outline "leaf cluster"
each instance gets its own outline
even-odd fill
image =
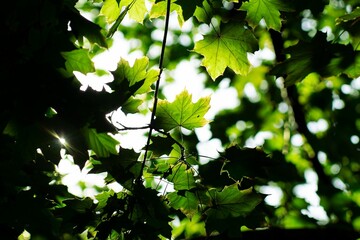
[[[60,1],[36,0],[3,3],[4,12],[1,17],[5,60],[1,66],[3,85],[0,89],[1,106],[0,119],[0,190],[0,230],[4,239],[56,239],[187,239],[219,237],[240,238],[250,231],[256,233],[259,229],[326,228],[358,235],[360,230],[359,146],[360,8],[358,1],[317,1],[253,0],[244,1],[126,0]],[[172,101],[168,99],[166,87],[176,81],[169,72],[187,61],[192,61],[198,75],[204,76],[203,86],[214,94],[196,98],[189,89],[178,89]],[[68,160],[83,174],[104,177],[104,185],[92,187],[93,194],[84,195],[90,188],[86,182],[77,183],[83,194],[75,194],[65,182],[67,176],[58,169]],[[95,58],[115,48],[119,37],[129,44],[128,55],[118,57],[115,68],[101,69],[95,64]],[[121,134],[143,131],[147,142],[140,150],[128,146]],[[234,107],[222,107],[211,119],[212,100],[224,91],[220,103],[229,104],[234,93],[238,104]],[[145,126],[133,121],[129,127],[123,120],[133,115],[151,117]],[[81,79],[96,75],[95,85],[104,77],[111,79],[97,88]],[[300,189],[309,186],[318,202],[314,204]],[[326,217],[319,218],[310,212],[315,207],[322,208]],[[271,203],[269,199],[276,189],[280,192],[276,203]],[[199,132],[208,127],[209,136],[205,142]],[[130,59],[131,53],[140,53],[141,57]],[[206,153],[200,150],[201,144],[206,144]],[[194,84],[200,79],[185,79]],[[116,118],[120,112],[124,118]],[[212,144],[218,142],[217,150]]]

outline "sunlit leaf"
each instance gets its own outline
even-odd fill
[[[124,7],[128,7],[128,13],[129,17],[139,23],[143,23],[145,16],[147,12],[147,9],[145,4],[145,0],[121,0],[120,3],[120,9],[122,9]]]
[[[211,19],[212,13],[213,10],[208,1],[203,1],[202,6],[196,6],[195,12],[194,13],[194,17],[200,22],[209,23]]]
[[[90,129],[86,128],[88,129],[84,129],[84,134],[87,140],[90,149],[92,149],[98,157],[107,157],[111,155],[109,154],[118,154],[117,147],[119,143],[116,139],[105,133],[97,133],[96,129]]]
[[[206,211],[207,215],[212,218],[223,219],[229,217],[234,217],[245,216],[251,212],[259,203],[263,201],[263,196],[257,193],[251,188],[243,190],[238,190],[238,183],[229,186],[225,186],[221,192],[216,189],[211,189],[208,193],[212,200],[212,207]]]
[[[262,19],[264,19],[268,28],[271,28],[280,31],[282,23],[281,22],[280,11],[289,11],[289,8],[280,0],[251,0],[242,4],[241,9],[247,11],[246,19],[250,25],[254,27],[258,25]]]
[[[139,99],[135,99],[134,97],[130,97],[122,106],[122,111],[127,114],[130,113],[136,113],[140,110],[138,108],[143,102],[143,100]]]
[[[218,76],[222,75],[227,66],[231,68],[235,73],[244,75],[247,74],[250,64],[247,57],[247,53],[255,51],[257,48],[257,42],[252,32],[248,30],[242,25],[239,23],[229,23],[224,25],[220,32],[214,32],[208,35],[205,35],[203,40],[196,42],[194,49],[194,51],[204,56],[201,64],[206,67],[207,71],[214,81]]]
[[[172,172],[167,178],[168,180],[174,184],[174,189],[177,190],[188,190],[193,188],[196,186],[195,182],[194,173],[192,169],[190,168],[188,169],[186,164],[182,163],[179,163],[172,168]]]
[[[68,52],[62,52],[62,56],[66,59],[65,66],[67,71],[72,73],[74,71],[78,71],[84,74],[95,71],[94,65],[89,56],[88,50],[84,49],[77,49],[79,50],[75,50]]]
[[[105,16],[108,23],[113,23],[119,16],[121,11],[120,10],[118,2],[115,0],[105,0],[102,6],[100,11],[100,15],[104,15]]]
[[[166,100],[159,100],[158,105],[156,112],[156,118],[155,122],[156,126],[167,131],[177,127],[183,127],[187,129],[191,130],[198,127],[201,127],[210,122],[204,118],[204,116],[210,108],[210,97],[205,97],[201,98],[195,103],[192,102],[192,95],[187,92],[189,91],[185,90],[178,95],[177,95],[175,100],[171,103]]]
[[[160,1],[153,5],[150,11],[150,19],[158,18],[162,16],[166,16],[167,6],[167,1]],[[179,25],[182,26],[184,22],[183,11],[183,9],[177,4],[172,1],[170,8],[170,12],[176,11],[175,12],[177,13]]]
[[[151,85],[158,80],[159,74],[159,70],[157,69],[150,69],[147,73],[145,79],[145,80],[143,84],[135,93],[136,94],[141,94],[146,93],[151,91]]]
[[[190,218],[195,215],[198,211],[199,200],[195,193],[187,191],[185,191],[183,195],[179,194],[179,192],[173,192],[168,194],[167,197],[169,201],[170,206],[174,208],[174,209],[181,210],[184,214]]]
[[[125,59],[121,58],[120,62],[118,63],[118,67],[116,71],[116,77],[121,79],[125,78],[129,81],[129,85],[131,86],[135,84],[135,83],[145,79],[147,77],[147,73],[146,71],[149,63],[149,59],[147,57],[144,57],[136,59],[133,66],[129,66],[131,65]],[[153,72],[151,72],[151,76],[149,77],[151,77],[155,76]],[[153,80],[153,78],[150,79]]]

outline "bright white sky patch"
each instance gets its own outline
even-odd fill
[[[302,210],[302,213],[307,215],[320,221],[325,222],[329,221],[329,217],[327,216],[325,211],[321,205],[320,204],[320,199],[316,192],[317,190],[318,175],[312,170],[309,169],[305,171],[305,175],[306,183],[297,185],[293,190],[296,196],[303,199],[310,204],[310,205],[307,210]]]

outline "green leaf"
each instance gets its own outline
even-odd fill
[[[109,24],[115,21],[115,22],[111,27],[108,32],[107,37],[109,38],[113,36],[113,35],[117,30],[119,26],[127,14],[130,9],[132,5],[128,5],[128,6],[123,9],[125,10],[119,11],[121,10],[118,5],[117,1],[113,0],[109,0],[104,3],[104,4],[101,10],[100,14],[105,15],[106,18]]]
[[[351,39],[351,43],[353,46],[355,51],[356,50],[360,50],[360,24],[358,24],[360,19],[360,7],[356,7],[351,13],[347,14],[341,16],[336,19],[336,24],[337,24],[339,28],[341,28],[349,33]]]
[[[252,32],[244,28],[243,24],[235,23],[228,23],[218,32],[214,32],[211,34],[205,35],[203,40],[196,42],[193,52],[194,51],[204,56],[202,63],[202,65],[206,67],[207,71],[214,81],[218,76],[222,75],[227,66],[230,68],[237,74],[245,75],[248,71],[250,64],[247,58],[247,52],[253,52],[258,48],[256,40]]]
[[[106,40],[104,36],[101,32],[102,28],[98,25],[86,19],[86,18],[79,14],[75,12],[70,12],[70,19],[71,17],[70,25],[72,32],[76,35],[78,39],[81,39],[83,35],[84,36],[89,40],[89,42],[98,44],[100,46],[106,48],[108,47]]]
[[[196,6],[195,12],[194,13],[194,17],[200,22],[208,23],[211,21],[211,17],[213,14],[213,9],[210,5],[208,1],[203,1],[202,6]]]
[[[150,19],[158,18],[161,16],[166,16],[167,6],[167,1],[161,1],[155,4],[154,4],[150,11]],[[170,8],[170,12],[176,11],[175,12],[177,13],[178,17],[178,21],[180,26],[182,26],[184,22],[183,11],[181,7],[177,4],[172,2]]]
[[[124,7],[128,7],[129,10],[128,11],[129,18],[134,20],[139,23],[143,23],[143,21],[147,12],[147,9],[145,4],[145,0],[121,0],[120,3],[120,9],[122,9]]]
[[[189,190],[195,187],[196,187],[193,170],[190,167],[188,170],[186,164],[180,162],[172,168],[172,172],[167,178],[170,182],[174,183],[174,189],[177,190]]]
[[[246,216],[261,202],[263,201],[263,196],[255,192],[250,188],[243,190],[239,190],[237,182],[229,186],[225,186],[221,192],[216,189],[210,189],[208,194],[212,200],[212,207],[205,212],[210,218],[223,219],[231,216],[232,217]]]
[[[210,122],[204,118],[204,116],[210,108],[210,97],[201,98],[195,103],[192,102],[192,95],[187,92],[189,91],[185,90],[178,95],[177,95],[175,100],[171,103],[166,100],[159,100],[157,108],[156,113],[155,125],[159,128],[168,131],[179,126],[191,130],[198,127],[201,127]]]
[[[79,50],[75,50],[68,52],[61,52],[62,56],[66,59],[65,66],[67,71],[72,73],[74,71],[78,71],[84,74],[95,71],[95,68],[93,63],[90,58],[87,50],[85,49],[77,49]]]
[[[152,151],[153,156],[156,157],[160,157],[158,156],[169,154],[170,150],[171,152],[172,147],[175,143],[174,140],[168,137],[154,136],[151,138],[152,142],[149,146],[149,150]]]
[[[354,20],[354,21],[360,18],[360,7],[356,7],[358,8],[355,8],[352,12],[341,16],[336,19],[336,23],[338,24],[342,22],[345,22]]]
[[[87,140],[90,149],[92,149],[98,157],[109,157],[111,153],[115,155],[119,153],[118,152],[117,147],[119,143],[118,141],[109,135],[105,133],[97,133],[96,129],[90,129],[86,128],[85,130],[84,128],[84,134]]]
[[[105,0],[100,10],[100,15],[106,16],[105,17],[108,23],[113,23],[119,16],[121,11],[120,10],[118,2],[115,0]]]
[[[355,54],[350,45],[345,46],[340,44],[331,43],[326,40],[326,33],[319,32],[314,38],[309,41],[299,41],[296,45],[288,47],[284,51],[285,54],[289,54],[291,56],[283,62],[277,64],[269,73],[272,75],[281,76],[285,76],[285,85],[289,86],[303,80],[308,74],[315,72],[319,74],[323,77],[340,74],[352,64],[355,58]],[[349,69],[350,73],[353,70]]]
[[[131,86],[140,81],[143,80],[147,77],[147,73],[146,69],[147,69],[149,63],[149,59],[146,57],[141,57],[143,58],[136,59],[133,66],[130,66],[128,62],[124,59],[122,57],[119,63],[118,62],[118,67],[116,71],[115,72],[118,79],[116,80],[121,80],[125,78],[129,81],[129,86]],[[148,82],[149,81],[154,81],[154,77],[155,73],[151,71]],[[147,82],[147,85],[142,88],[141,92],[148,88],[148,87],[152,82],[151,83]]]
[[[151,69],[147,72],[145,80],[143,84],[134,94],[134,95],[139,94],[147,93],[151,91],[151,85],[158,80],[159,74],[159,70],[157,69]]]
[[[263,18],[266,23],[268,28],[271,28],[275,30],[280,31],[281,27],[281,22],[280,11],[289,11],[289,8],[280,0],[251,0],[247,2],[244,2],[240,9],[247,11],[246,19],[252,27],[256,27]]]
[[[177,192],[172,192],[167,195],[167,197],[169,201],[170,206],[177,210],[181,210],[181,212],[185,214],[187,217],[192,218],[198,211],[199,200],[195,193],[187,191],[185,191],[185,194],[181,195]]]
[[[295,166],[289,162],[287,162],[281,152],[273,151],[271,155],[266,153],[260,147],[254,148],[241,148],[235,145],[226,149],[222,156],[223,159],[226,159],[222,168],[222,172],[226,172],[231,178],[238,180],[242,179],[244,177],[248,177],[251,179],[259,179],[259,178],[274,182],[279,181],[300,181],[302,180],[297,171]]]
[[[177,0],[176,3],[180,5],[182,9],[183,18],[185,21],[187,20],[194,15],[195,10],[197,6],[202,6],[202,0]]]
[[[139,107],[143,102],[143,100],[139,99],[137,99],[131,96],[122,106],[121,108],[124,113],[126,114],[131,113],[135,113],[139,112],[138,106]]]
[[[356,56],[353,64],[347,68],[344,72],[348,77],[352,78],[356,78],[360,76],[360,53],[358,52],[356,52]]]

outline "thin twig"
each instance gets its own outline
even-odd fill
[[[167,0],[167,6],[165,20],[165,26],[163,38],[161,51],[159,63],[159,73],[155,88],[153,108],[151,116],[149,132],[145,149],[144,157],[138,178],[136,179],[136,183],[142,182],[141,181],[141,180],[147,156],[150,143],[152,134],[152,132],[154,129],[153,125],[154,125],[156,110],[157,106],[159,89],[160,83],[161,75],[163,71],[163,66],[166,43],[169,25],[170,8],[171,4],[171,0]]]

